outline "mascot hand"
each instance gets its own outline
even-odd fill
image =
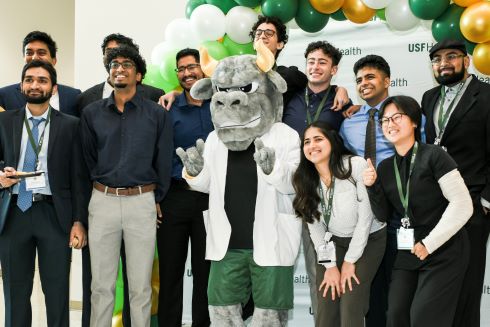
[[[176,149],[176,153],[182,161],[186,169],[188,175],[194,177],[198,175],[202,171],[204,164],[203,152],[204,150],[204,142],[202,139],[198,139],[195,147],[190,147],[185,151],[180,147]]]
[[[264,173],[268,176],[272,171],[274,166],[275,160],[275,151],[271,148],[265,147],[261,139],[257,138],[254,142],[255,148],[254,159],[261,168]]]

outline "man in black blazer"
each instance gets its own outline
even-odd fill
[[[77,99],[77,109],[80,113],[88,105],[98,100],[109,97],[113,90],[114,89],[110,82],[108,77],[106,81],[91,87],[79,95]],[[102,50],[104,66],[109,73],[108,63],[106,61],[107,53],[113,49],[123,45],[132,47],[139,51],[139,46],[130,38],[118,33],[112,34],[105,37],[101,46]],[[144,97],[155,102],[158,102],[160,97],[164,95],[164,91],[155,87],[142,84],[140,80],[137,87],[137,92]]]
[[[55,41],[46,33],[38,31],[34,31],[27,34],[23,41],[24,63],[28,63],[32,60],[42,60],[48,62],[54,66],[57,62],[56,55],[57,49]],[[52,107],[63,112],[71,115],[78,116],[78,112],[76,109],[76,98],[81,90],[60,84],[56,86],[58,91],[54,93],[50,101]],[[7,110],[13,110],[25,106],[26,102],[25,98],[22,93],[20,84],[16,83],[11,85],[0,88],[0,106]]]
[[[474,210],[473,215],[465,226],[470,240],[471,253],[469,266],[465,276],[464,285],[459,300],[454,325],[467,327],[480,326],[480,302],[485,270],[486,246],[490,228],[489,214],[490,204],[490,85],[479,81],[477,76],[469,74],[467,70],[470,63],[470,59],[467,54],[464,42],[453,40],[444,40],[434,45],[430,52],[430,57],[435,78],[440,85],[428,91],[423,95],[422,102],[423,111],[427,118],[425,127],[427,143],[434,143],[443,147],[455,160],[473,199]]]
[[[71,247],[79,249],[85,246],[87,239],[83,224],[87,219],[87,206],[90,193],[90,183],[82,155],[79,137],[79,119],[51,109],[49,101],[52,94],[56,89],[56,72],[52,65],[44,61],[34,60],[23,67],[21,87],[27,103],[25,107],[0,113],[0,162],[3,162],[3,170],[0,174],[0,184],[3,189],[9,187],[13,194],[4,228],[0,235],[0,258],[3,274],[3,291],[5,299],[5,320],[7,326],[31,326],[31,311],[30,300],[33,284],[36,251],[37,249],[40,276],[45,299],[48,326],[69,326],[69,277],[71,258]],[[20,172],[29,172],[34,170],[45,171],[39,177],[12,180]]]

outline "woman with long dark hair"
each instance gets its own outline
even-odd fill
[[[316,326],[329,327],[364,327],[364,317],[368,310],[370,286],[382,258],[386,241],[386,231],[385,224],[375,219],[370,207],[368,195],[362,180],[362,174],[367,165],[363,158],[352,155],[344,146],[337,132],[329,127],[325,122],[317,121],[307,126],[302,141],[302,153],[300,163],[293,179],[296,195],[293,204],[297,215],[307,223],[317,254],[318,261],[317,270],[318,308]]]
[[[380,109],[379,117],[384,135],[395,147],[395,155],[381,162],[377,170],[370,163],[363,176],[369,195],[374,213],[381,219],[391,219],[390,224],[397,228],[397,252],[393,269],[389,293],[387,323],[391,327],[407,327],[452,326],[459,294],[468,262],[469,246],[465,230],[461,229],[470,217],[473,209],[471,198],[453,159],[440,146],[420,144],[421,108],[414,99],[406,96],[395,96],[387,99]]]

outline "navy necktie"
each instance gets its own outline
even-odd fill
[[[369,117],[366,129],[365,146],[365,159],[371,159],[372,164],[376,167],[376,137],[375,114],[377,110],[376,108],[372,108],[368,110]]]

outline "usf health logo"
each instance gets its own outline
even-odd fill
[[[408,51],[411,52],[429,52],[429,51],[435,43],[434,42],[428,43],[430,42],[418,42],[416,43],[409,43],[408,46]]]

